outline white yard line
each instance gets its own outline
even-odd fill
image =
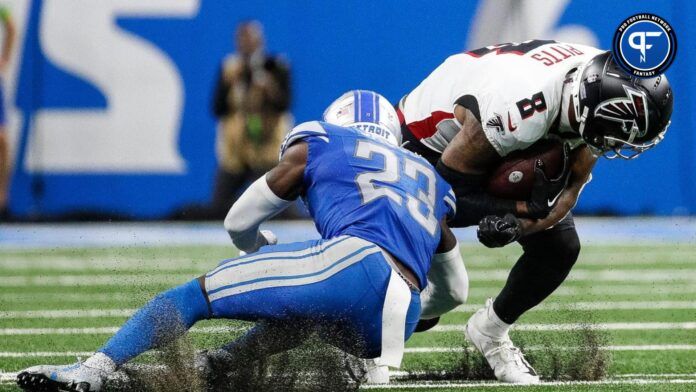
[[[624,286],[610,285],[605,285],[589,287],[576,287],[565,285],[557,289],[553,294],[552,298],[559,297],[573,297],[587,295],[600,295],[608,297],[614,295],[634,295],[638,296],[653,295],[661,295],[678,294],[683,295],[696,294],[696,284],[670,284],[666,285],[652,286],[648,288],[644,285],[628,285]],[[33,291],[29,292],[16,290],[0,293],[0,302],[8,303],[27,303],[47,301],[54,302],[58,299],[67,302],[103,302],[112,303],[138,298],[137,294],[120,292],[108,293],[88,293],[62,292],[58,293],[50,291]],[[470,287],[468,296],[490,296],[496,294],[500,287]]]
[[[52,256],[41,258],[31,257],[27,258],[12,256],[0,260],[0,269],[23,270],[36,269],[48,271],[79,271],[90,270],[105,271],[136,270],[177,271],[183,269],[209,269],[215,267],[221,260],[208,260],[185,258],[172,258],[164,257],[153,259],[126,257],[119,257],[111,255],[104,258],[96,256],[79,257],[64,257]],[[236,252],[230,252],[230,257],[234,257]]]
[[[577,323],[555,324],[517,324],[512,327],[517,331],[562,331],[575,330],[588,327],[599,330],[691,330],[696,329],[696,322],[679,322],[675,323],[667,322],[619,322],[615,323],[595,323],[589,324]],[[465,328],[465,324],[437,325],[427,332],[463,332]]]
[[[515,325],[513,329],[519,331],[565,331],[589,327],[600,330],[691,330],[696,329],[696,322],[681,322],[677,323],[661,322],[624,322],[622,323],[605,323],[585,324],[579,323],[557,324],[523,324]],[[71,335],[94,334],[111,334],[117,331],[119,327],[63,328],[0,328],[0,336],[37,335]],[[226,333],[246,330],[246,327],[224,326],[214,326],[210,327],[195,327],[190,330],[195,333]],[[438,325],[428,332],[460,332],[464,330],[465,324],[453,324],[451,325]]]
[[[114,317],[126,317],[130,316],[134,313],[135,309],[72,309],[70,310],[38,310],[16,311],[0,311],[0,319],[45,319],[72,318],[91,318]]]
[[[541,386],[574,386],[627,385],[672,384],[692,384],[696,383],[696,379],[663,378],[659,379],[649,378],[621,378],[619,379],[613,379],[597,381],[556,381],[542,382]],[[488,382],[426,382],[394,383],[387,385],[363,385],[361,389],[431,389],[456,388],[473,388],[496,387],[510,387],[510,384],[490,381]],[[0,383],[12,383],[16,379],[17,372],[0,372]],[[688,374],[684,376],[690,377]]]
[[[664,301],[644,302],[622,301],[617,301],[613,302],[579,302],[557,303],[543,303],[535,307],[533,310],[630,310],[650,310],[673,309],[696,309],[696,301]],[[477,310],[483,306],[478,304],[467,304],[458,307],[453,311],[458,312],[472,312]],[[2,318],[2,314],[0,311],[0,318]]]
[[[682,344],[664,344],[662,345],[618,345],[602,346],[602,349],[609,351],[692,351],[696,350],[696,345]],[[411,354],[430,353],[440,353],[463,352],[464,350],[473,351],[472,347],[465,348],[463,347],[413,347],[409,348],[405,348],[405,353]],[[551,348],[554,350],[569,351],[582,349],[581,347],[561,346]],[[548,350],[548,347],[540,346],[529,346],[524,348],[525,351],[531,351]]]
[[[179,282],[184,282],[193,278],[190,274],[174,274],[170,273],[158,274],[141,273],[143,274],[101,274],[81,275],[31,276],[19,275],[5,276],[0,282],[0,287],[54,286],[112,286],[158,284],[171,284]],[[616,270],[602,270],[598,271],[584,270],[576,270],[571,272],[569,280],[574,281],[604,282],[608,281],[615,282],[673,282],[684,281],[691,282],[696,281],[696,270],[666,269],[657,269],[649,271],[633,270],[626,271]],[[508,276],[509,270],[499,270],[487,271],[479,270],[469,271],[473,281],[505,281]]]
[[[394,383],[387,385],[367,385],[361,386],[361,389],[396,389],[400,390],[409,389],[442,389],[465,388],[505,387],[510,388],[511,384],[498,382],[423,382],[421,383]],[[635,379],[607,380],[595,381],[564,381],[542,382],[540,386],[590,386],[613,385],[619,386],[624,385],[640,385],[663,384],[696,384],[696,379],[641,379],[637,378]]]
[[[621,286],[613,285],[598,285],[590,287],[575,287],[568,285],[564,285],[560,287],[553,293],[552,297],[567,296],[600,295],[606,296],[617,295],[639,295],[643,296],[655,294],[696,294],[696,284],[682,284],[654,285],[647,286],[638,284]],[[469,296],[480,295],[495,295],[501,287],[471,287],[469,290]]]
[[[94,352],[84,351],[48,351],[44,352],[0,352],[0,358],[45,358],[68,357],[80,357],[85,358],[91,356]],[[696,350],[696,345],[678,344],[666,344],[662,345],[635,345],[613,346],[603,346],[602,349],[609,351],[692,351]],[[449,353],[463,352],[465,347],[412,347],[404,349],[406,354]],[[546,350],[546,347],[538,346],[525,347],[525,351],[531,351]],[[564,347],[554,347],[554,349],[561,350],[577,350],[579,347],[562,346]],[[692,374],[673,374],[676,376],[692,376],[696,377],[696,373]],[[621,375],[616,377],[643,376],[640,374],[631,374],[629,375]],[[465,349],[472,352],[474,349],[470,347]],[[654,376],[661,376],[657,374]]]
[[[674,309],[696,309],[696,302],[686,301],[667,301],[645,302],[617,301],[619,302],[581,302],[559,303],[548,303],[537,306],[531,311],[579,310],[651,310]],[[136,309],[128,308],[116,308],[112,309],[76,309],[54,310],[34,310],[12,311],[0,311],[0,319],[32,319],[85,318],[120,317],[127,317],[132,315]],[[467,304],[456,308],[453,312],[474,312],[483,305],[478,304]],[[91,295],[84,295],[88,297]]]

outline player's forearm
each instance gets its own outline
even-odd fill
[[[468,275],[457,243],[453,248],[447,252],[436,254],[433,258],[430,269],[428,273],[428,285],[421,295],[422,306],[421,319],[429,319],[438,317],[465,303],[468,295]]]
[[[437,171],[452,187],[457,197],[457,213],[455,217],[448,222],[451,227],[463,227],[477,224],[484,216],[491,215],[497,215],[502,216],[508,213],[519,214],[518,202],[511,200],[507,200],[494,197],[486,193],[483,187],[484,175],[464,173],[450,167],[441,160],[437,164]]]
[[[532,234],[548,229],[564,218],[576,204],[578,194],[572,190],[567,190],[560,196],[556,205],[549,214],[548,216],[542,219],[520,219],[522,226],[522,236],[526,236]]]
[[[286,208],[291,202],[283,199],[274,194],[266,182],[266,176],[263,176],[253,183],[234,204],[230,209],[224,221],[224,226],[236,247],[248,253],[254,252],[262,246],[266,245],[266,239],[259,231],[260,225]]]

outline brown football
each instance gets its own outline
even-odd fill
[[[489,194],[500,198],[516,200],[529,200],[534,181],[534,169],[536,160],[541,160],[544,164],[544,171],[548,179],[559,177],[563,168],[563,146],[561,142],[550,140],[540,140],[525,150],[517,151],[511,153],[503,159],[499,166],[492,171],[486,184],[486,190]]]

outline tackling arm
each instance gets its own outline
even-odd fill
[[[457,104],[455,108],[455,116],[462,125],[461,129],[444,151],[440,160],[437,165],[437,170],[452,186],[457,197],[457,216],[450,221],[451,226],[458,227],[469,226],[478,223],[485,215],[503,215],[510,213],[520,216],[527,216],[526,202],[520,201],[513,201],[496,198],[487,194],[484,189],[483,184],[486,174],[501,157],[493,147],[487,138],[482,128],[481,124],[469,110]]]
[[[443,219],[441,223],[441,240],[436,253],[433,257],[430,269],[428,273],[428,286],[421,293],[421,304],[422,308],[421,319],[425,320],[436,318],[462,304],[466,302],[468,294],[468,276],[461,255],[458,243],[454,235]]]
[[[248,253],[254,252],[263,246],[268,244],[268,240],[259,230],[260,224],[288,207],[302,192],[304,174],[307,158],[307,144],[303,142],[298,142],[286,149],[279,163],[264,176],[260,178],[250,186],[230,209],[224,221],[224,225],[233,242],[239,249]]]

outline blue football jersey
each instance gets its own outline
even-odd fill
[[[439,243],[441,232],[439,223],[445,215],[454,214],[455,198],[450,186],[425,159],[406,150],[392,146],[376,137],[372,138],[356,130],[337,126],[322,122],[312,121],[297,126],[287,136],[281,147],[281,157],[287,147],[299,140],[308,142],[308,156],[304,177],[305,201],[314,220],[317,229],[323,238],[327,239],[342,235],[349,235],[361,238],[378,245],[389,252],[412,270],[419,280],[421,288],[425,288],[431,259]]]

